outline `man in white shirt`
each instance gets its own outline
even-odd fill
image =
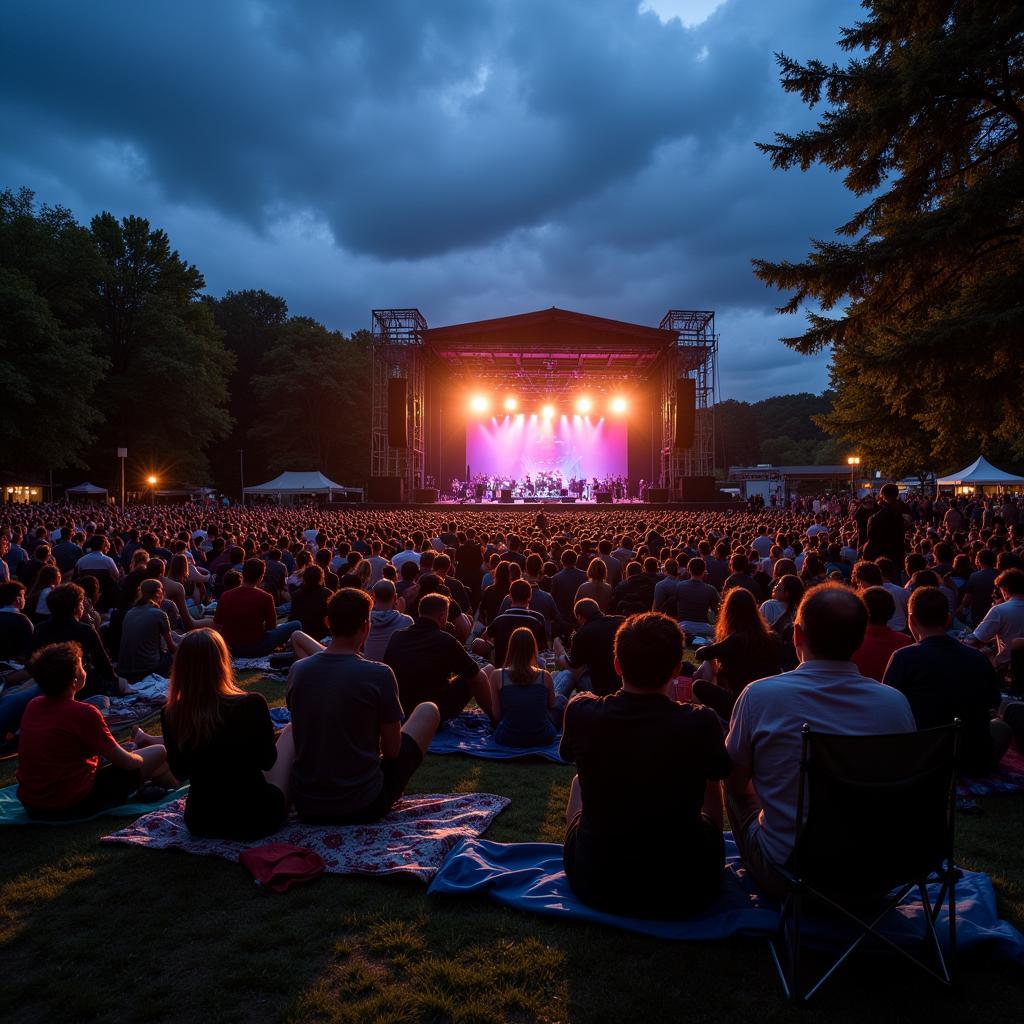
[[[75,572],[78,577],[88,575],[99,576],[108,575],[114,582],[120,578],[120,571],[116,563],[107,554],[109,547],[109,543],[103,535],[94,535],[87,543],[88,550],[77,562],[75,566]]]
[[[801,662],[796,670],[753,682],[739,695],[733,710],[725,746],[736,767],[723,787],[733,834],[743,861],[766,894],[779,898],[784,888],[775,866],[786,863],[793,849],[803,723],[816,731],[852,735],[877,735],[915,731],[915,721],[908,701],[899,691],[862,676],[850,659],[863,642],[868,620],[866,607],[858,595],[840,583],[826,583],[812,589],[801,603],[794,629],[794,643]]]
[[[407,539],[403,550],[394,555],[391,561],[400,574],[402,565],[406,562],[411,561],[418,566],[420,562],[420,557],[419,553],[415,551],[415,542],[411,539]]]
[[[1007,569],[997,577],[994,584],[1003,597],[1002,603],[994,604],[965,641],[973,646],[984,646],[994,639],[996,643],[995,663],[997,667],[1008,666],[1010,659],[1012,641],[1024,636],[1024,571],[1017,569]]]
[[[882,586],[892,595],[895,603],[895,613],[888,623],[888,627],[898,632],[906,632],[908,623],[908,607],[911,594],[907,589],[899,585],[897,581],[898,568],[892,560],[886,557],[881,557],[876,562],[883,578]]]
[[[769,555],[773,546],[773,540],[769,535],[767,526],[762,526],[758,528],[758,534],[751,543],[751,546],[762,560],[766,559]]]

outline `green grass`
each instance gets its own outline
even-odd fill
[[[743,941],[698,945],[673,944],[580,924],[571,926],[496,907],[483,899],[430,897],[416,880],[326,877],[284,896],[260,894],[242,868],[220,860],[98,844],[98,838],[117,824],[109,819],[65,828],[4,829],[0,835],[0,1021],[332,1021],[365,1024],[422,1021],[470,1024],[489,1022],[722,1021],[756,1018],[760,1021],[949,1020],[969,1013],[978,1020],[1016,1020],[1024,991],[1020,969],[979,955],[963,962],[957,987],[951,994],[887,958],[868,956],[850,965],[807,1011],[794,1011],[781,999],[764,942]],[[508,764],[429,755],[411,787],[418,792],[486,791],[509,795],[513,802],[487,833],[494,841],[558,841],[571,768],[546,764]],[[961,818],[959,845],[962,864],[992,873],[1005,917],[1024,929],[1024,865],[1021,854],[1024,796],[987,799],[981,816]],[[258,676],[248,684],[279,704],[282,685]],[[0,764],[0,786],[11,782],[14,764]]]

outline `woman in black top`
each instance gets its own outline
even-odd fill
[[[494,576],[493,583],[486,588],[481,595],[478,613],[479,620],[482,625],[487,626],[499,613],[499,609],[504,597],[508,594],[511,580],[510,573],[510,562],[500,560],[494,570]]]
[[[192,780],[185,810],[185,823],[193,834],[209,837],[248,840],[270,835],[283,826],[288,804],[288,781],[295,754],[290,725],[286,728],[275,746],[274,728],[265,699],[259,693],[247,693],[235,685],[228,649],[220,634],[205,628],[188,633],[179,645],[172,670],[167,704],[161,714],[167,756],[176,778]]]
[[[746,588],[737,586],[727,592],[716,626],[715,642],[696,650],[696,659],[705,663],[702,669],[703,678],[696,679],[692,688],[695,699],[717,711],[723,718],[728,719],[736,699],[749,682],[781,672],[782,646],[778,638],[768,627],[760,613],[754,595]]]
[[[333,593],[324,584],[324,573],[322,567],[314,564],[307,567],[303,570],[301,586],[292,593],[290,618],[301,622],[303,631],[315,639],[322,639],[327,633],[326,619],[327,605]]]
[[[119,678],[94,626],[83,619],[86,597],[83,589],[75,583],[56,586],[48,596],[49,618],[36,627],[32,637],[32,652],[37,651],[50,644],[72,642],[78,644],[82,652],[82,662],[87,674],[86,686],[77,694],[79,699],[99,694],[127,694],[132,693],[126,681]]]

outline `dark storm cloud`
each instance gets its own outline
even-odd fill
[[[394,0],[390,2],[71,4],[35,1],[9,13],[0,61],[1,184],[34,186],[43,200],[67,202],[83,217],[101,208],[144,214],[168,230],[176,246],[205,272],[211,291],[260,286],[286,296],[294,312],[309,312],[346,331],[366,324],[373,305],[419,304],[434,324],[558,305],[654,323],[669,305],[717,308],[723,340],[723,392],[755,396],[780,388],[823,386],[823,361],[797,358],[773,339],[800,326],[772,315],[780,297],[763,289],[750,275],[751,256],[800,257],[810,235],[827,235],[851,207],[837,180],[823,173],[776,175],[752,144],[811,119],[779,86],[772,52],[831,57],[839,26],[856,19],[852,0],[729,0],[693,28],[638,11],[636,0]]]

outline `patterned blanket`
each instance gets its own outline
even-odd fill
[[[978,778],[962,777],[958,783],[957,790],[958,808],[962,811],[972,811],[978,807],[977,798],[991,795],[1024,792],[1024,757],[1012,747],[1004,756],[996,772],[989,776]]]
[[[153,849],[173,849],[204,856],[214,856],[236,862],[247,847],[269,843],[289,843],[313,850],[323,858],[328,873],[378,875],[409,874],[428,882],[436,873],[452,848],[461,840],[480,837],[511,800],[497,795],[477,793],[456,795],[408,795],[382,821],[369,825],[347,826],[306,826],[293,816],[281,830],[265,839],[250,843],[192,837],[184,823],[184,799],[141,817],[129,826],[102,838],[101,842],[125,844]]]

